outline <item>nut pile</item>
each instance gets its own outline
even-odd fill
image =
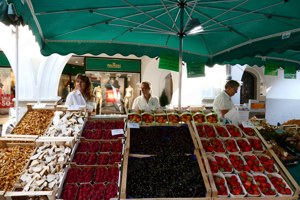
[[[0,191],[11,191],[13,188],[15,182],[22,172],[25,165],[28,160],[34,149],[34,147],[30,146],[13,146],[15,147],[0,148]]]
[[[28,111],[26,114],[17,126],[13,129],[12,133],[14,134],[18,134],[25,135],[23,134],[30,135],[43,135],[46,131],[54,115],[54,111],[52,110],[31,110],[33,111]]]

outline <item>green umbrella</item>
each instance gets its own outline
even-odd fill
[[[269,64],[274,64],[278,66],[279,67],[285,68],[289,67],[288,68],[292,67],[298,70],[300,70],[300,51],[288,50],[286,52],[280,53],[273,52],[266,55],[265,56],[257,55],[253,57],[246,57],[239,59],[235,59],[229,62],[225,62],[222,64],[229,64],[233,65],[238,64],[242,65],[246,64],[251,66],[255,65],[260,66],[265,66]]]
[[[179,56],[179,72],[181,72],[181,59],[189,63],[194,62],[205,63],[211,65],[243,57],[269,53],[271,51],[282,51],[292,48],[296,49],[300,47],[300,21],[299,16],[300,0],[144,0],[113,0],[109,1],[91,0],[61,0],[57,1],[41,0],[7,0],[15,5],[17,13],[23,17],[24,23],[30,26],[40,46],[42,54],[47,56],[53,53],[64,55],[71,53],[81,55],[87,53],[97,55],[101,53],[112,55],[119,53],[126,55],[132,54],[139,56],[147,55],[153,57],[168,54]],[[189,33],[190,28],[196,25],[190,23],[197,21],[202,25],[202,31],[194,36]],[[181,86],[181,79],[179,79],[179,89]]]

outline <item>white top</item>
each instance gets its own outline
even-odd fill
[[[232,110],[230,109],[234,108],[234,103],[232,101],[230,96],[224,91],[223,91],[218,95],[217,95],[213,103],[213,111],[214,109],[221,118],[221,115],[220,110]]]
[[[160,107],[158,98],[156,97],[150,97],[148,103],[147,102],[143,95],[136,97],[135,99],[132,106],[132,109],[136,111],[138,110],[142,110],[148,112],[154,110],[155,110]]]
[[[67,97],[66,100],[65,105],[70,106],[72,105],[85,106],[89,112],[92,112],[93,110],[93,103],[94,102],[90,101],[87,102],[79,90],[75,90],[75,91],[70,92]]]

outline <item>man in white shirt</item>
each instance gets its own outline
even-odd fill
[[[141,95],[134,100],[132,107],[133,110],[138,112],[142,112],[147,111],[145,112],[153,111],[160,107],[158,98],[151,95],[151,88],[150,83],[145,81],[141,83],[141,87],[142,95]]]
[[[224,118],[227,112],[228,113],[233,107],[234,109],[234,104],[231,99],[231,97],[235,95],[240,85],[237,81],[233,80],[229,80],[226,84],[225,86],[225,90],[220,93],[215,99],[213,103],[213,110],[215,110],[219,116],[220,117]]]

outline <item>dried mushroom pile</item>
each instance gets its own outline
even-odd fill
[[[84,117],[85,113],[79,112],[70,112],[56,111],[54,114],[53,122],[47,131],[45,135],[48,136],[52,137],[52,136],[56,137],[63,136],[69,136],[78,137],[83,126],[84,122]]]
[[[12,133],[14,134],[27,135],[43,135],[46,131],[50,124],[54,115],[54,111],[52,110],[31,110],[33,111],[28,111],[26,114],[17,126],[13,129]]]
[[[34,155],[30,157],[31,162],[30,162],[29,166],[20,178],[21,184],[23,188],[23,191],[31,191],[52,190],[58,187],[62,180],[64,172],[64,168],[66,163],[69,159],[72,149],[71,145],[67,142],[63,144],[59,144],[52,142],[54,143],[46,143],[39,147],[38,148]]]
[[[12,147],[0,148],[0,191],[11,191],[16,181],[24,169],[25,166],[34,149],[34,147],[30,146],[16,146]]]

